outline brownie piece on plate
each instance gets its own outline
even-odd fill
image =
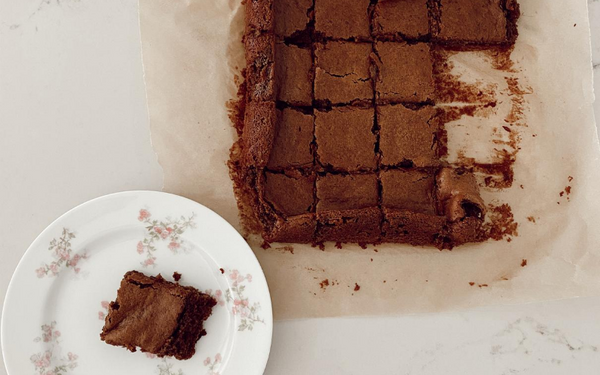
[[[122,346],[134,352],[139,347],[141,351],[155,354],[160,357],[173,356],[178,359],[189,359],[194,355],[196,342],[207,333],[203,327],[203,322],[211,315],[212,307],[216,305],[216,300],[209,295],[200,292],[194,288],[166,281],[160,274],[156,277],[148,276],[136,271],[128,271],[123,278],[115,301],[110,303],[104,326],[100,335],[101,339],[111,345]]]
[[[318,161],[324,166],[328,166],[337,170],[347,171],[372,170],[378,165],[375,152],[376,136],[373,132],[375,110],[352,107],[336,107],[326,112],[316,110],[315,119],[315,133]]]
[[[315,50],[316,61],[315,84],[315,99],[319,102],[327,102],[331,104],[342,104],[357,101],[366,101],[371,102],[373,98],[373,90],[370,75],[370,57],[372,50],[372,44],[331,41],[325,44],[317,44]]]
[[[378,58],[377,63],[379,70],[375,86],[378,100],[386,102],[401,102],[418,103],[433,100],[434,87],[433,74],[433,63],[431,57],[429,45],[425,43],[410,44],[391,42],[377,42],[375,47]]]

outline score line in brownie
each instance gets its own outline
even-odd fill
[[[435,77],[436,51],[455,48],[482,49],[513,45],[517,37],[518,3],[511,0],[246,0],[246,26],[244,38],[246,58],[243,124],[238,125],[240,137],[232,149],[230,169],[241,211],[259,228],[266,242],[321,243],[325,241],[367,243],[393,242],[447,248],[488,239],[482,227],[486,211],[475,177],[469,169],[453,167],[444,162],[444,124],[436,103]]]

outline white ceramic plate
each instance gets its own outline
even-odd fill
[[[64,214],[40,234],[24,255],[13,276],[6,296],[2,321],[2,348],[9,375],[125,374],[130,375],[262,374],[268,358],[272,335],[272,308],[267,283],[260,266],[252,251],[243,239],[224,219],[200,204],[178,196],[157,192],[126,192],[105,196],[88,202]],[[182,274],[181,284],[193,286],[214,296],[219,302],[204,326],[208,334],[197,343],[194,357],[184,362],[173,358],[163,359],[105,344],[99,337],[109,301],[114,300],[121,279],[128,270],[136,270],[153,275],[160,273],[170,281],[174,270]]]

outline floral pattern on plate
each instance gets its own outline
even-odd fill
[[[231,310],[234,315],[239,315],[241,319],[240,323],[238,327],[238,331],[253,330],[255,323],[260,323],[264,324],[264,320],[258,315],[258,311],[261,309],[260,302],[252,302],[245,295],[247,284],[252,282],[252,275],[250,274],[242,275],[237,269],[230,271],[228,276],[232,281],[232,287],[225,292],[225,301],[234,303]]]
[[[108,314],[109,302],[107,301],[101,301],[100,306],[101,304],[102,310],[100,311],[98,311],[98,319],[104,321],[107,314]]]
[[[79,274],[81,269],[78,266],[80,261],[87,259],[88,255],[84,252],[82,255],[78,254],[73,255],[73,251],[71,241],[77,236],[67,228],[63,228],[61,236],[58,238],[53,238],[49,244],[48,250],[52,252],[52,256],[55,260],[49,263],[43,263],[41,267],[35,270],[38,278],[42,278],[46,276],[51,277],[55,277],[59,275],[63,268],[67,269],[70,268],[77,274]]]
[[[188,250],[185,246],[184,240],[179,236],[187,230],[196,227],[195,218],[195,213],[188,217],[182,216],[176,219],[168,217],[163,220],[151,219],[152,215],[148,209],[140,209],[138,217],[138,220],[146,225],[147,234],[143,240],[138,242],[136,250],[140,254],[146,254],[146,259],[140,264],[144,267],[155,266],[156,262],[157,243],[164,242],[168,242],[167,248],[175,255],[181,251],[185,252]]]
[[[203,363],[205,367],[208,367],[206,375],[220,375],[220,373],[216,370],[218,370],[222,362],[222,358],[220,353],[217,353],[214,357],[214,359],[213,359],[209,357],[206,358]]]
[[[162,359],[161,364],[160,362],[157,366],[157,372],[155,372],[159,375],[184,375],[183,370],[181,369],[177,369],[176,371],[174,364],[169,362],[165,359]]]
[[[56,321],[41,326],[42,336],[34,338],[34,342],[42,342],[49,345],[49,349],[31,356],[30,361],[35,367],[36,374],[43,375],[65,375],[77,367],[78,356],[72,352],[68,352],[66,356],[61,355],[62,350],[60,346],[59,338],[61,337],[61,333],[56,327]]]

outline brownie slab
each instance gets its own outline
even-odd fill
[[[313,157],[311,149],[314,133],[314,116],[291,108],[285,108],[281,111],[277,110],[277,119],[275,129],[275,134],[269,161],[267,166],[272,169],[311,166],[313,163]]]
[[[376,136],[373,132],[375,110],[353,107],[336,107],[327,112],[315,111],[315,136],[317,148],[317,158],[321,165],[338,170],[346,171],[373,170],[378,165],[375,152]]]
[[[427,167],[439,165],[437,135],[439,128],[436,109],[430,106],[426,106],[419,109],[410,109],[400,105],[378,106],[377,111],[378,122],[380,129],[380,140],[381,164],[387,166],[406,166]]]
[[[331,41],[325,44],[317,44],[315,50],[316,61],[315,84],[315,100],[323,102],[327,102],[331,104],[349,103],[355,101],[372,101],[374,94],[370,74],[370,57],[372,50],[372,44]]]
[[[376,52],[379,59],[377,63],[379,71],[375,85],[376,89],[377,99],[386,102],[396,102],[419,103],[434,99],[433,65],[428,44],[424,43],[411,44],[391,42],[378,42],[375,46]]]
[[[310,22],[309,13],[313,5],[313,0],[273,0],[274,26],[275,34],[282,37],[289,37],[306,30],[309,22]]]
[[[507,1],[501,0],[440,0],[439,32],[436,34],[436,38],[443,41],[483,44],[505,43],[509,41],[508,24],[508,20],[503,5]]]
[[[376,3],[373,12],[373,35],[380,37],[384,36],[393,37],[400,37],[404,39],[417,39],[429,35],[428,0],[381,0]]]
[[[366,39],[370,38],[369,12],[370,0],[315,0],[315,31],[320,35],[326,38],[343,39]]]
[[[178,359],[190,359],[195,352],[196,342],[207,333],[203,327],[203,322],[211,315],[212,307],[216,305],[216,300],[210,296],[200,292],[194,288],[165,281],[160,274],[156,277],[148,276],[136,271],[129,271],[124,275],[115,301],[110,303],[104,326],[100,335],[101,339],[111,345],[122,346],[134,352],[139,347],[141,351],[155,354],[160,357],[173,356]]]
[[[372,173],[370,174],[348,175],[340,175],[328,174],[324,176],[318,176],[316,183],[316,190],[318,201],[316,208],[317,213],[332,210],[340,210],[357,209],[378,206],[378,184],[376,174]]]
[[[427,172],[415,170],[389,170],[380,172],[380,176],[382,187],[382,206],[387,208],[407,210],[413,212],[434,215],[436,212],[434,198],[435,193],[434,188],[435,179],[434,175]]]
[[[289,104],[300,106],[308,106],[312,105],[313,80],[312,57],[310,49],[302,48],[293,45],[289,45],[282,43],[277,43],[275,47],[275,75],[277,83],[276,88],[277,92],[276,97],[278,101],[282,101]]]

